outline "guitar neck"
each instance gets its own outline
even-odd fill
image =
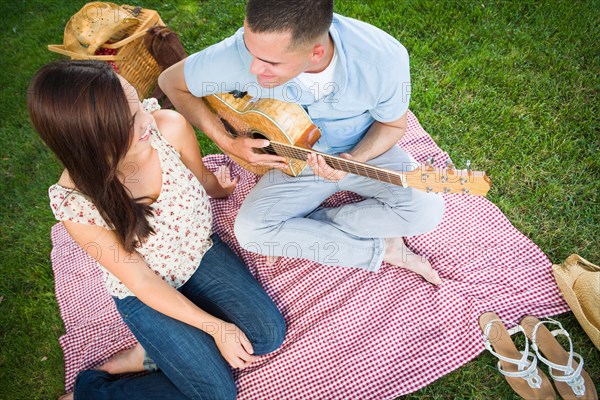
[[[405,174],[395,171],[374,166],[334,156],[316,151],[278,142],[271,141],[271,148],[279,155],[300,160],[306,160],[308,154],[313,153],[322,156],[328,165],[335,169],[380,181],[393,184],[400,186],[407,187]]]
[[[457,193],[479,195],[485,196],[490,188],[491,182],[485,172],[466,170],[456,170],[451,164],[446,168],[437,168],[430,165],[414,165],[414,169],[404,173],[337,157],[312,150],[274,141],[270,141],[270,148],[278,155],[299,160],[306,160],[308,153],[320,154],[329,166],[335,169],[403,187],[408,187],[435,193]]]

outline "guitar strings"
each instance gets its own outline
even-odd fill
[[[402,178],[399,172],[395,173],[390,171],[385,171],[369,165],[363,165],[348,161],[337,157],[321,154],[325,160],[332,168],[377,180],[394,184],[399,186],[403,186]],[[292,158],[300,160],[304,160],[307,154],[310,153],[310,150],[300,148],[274,142],[271,142],[270,146],[276,153],[286,157]]]
[[[448,170],[436,167],[426,170],[421,167],[407,173],[386,170],[375,166],[353,162],[337,157],[319,153],[325,160],[330,167],[358,175],[400,186],[405,186],[404,177],[408,187],[421,188],[425,188],[429,191],[451,193],[463,193],[466,188],[467,192],[476,190],[479,184],[475,181],[485,180],[485,173],[474,171],[469,172],[465,170],[452,170],[453,179],[449,180]],[[271,142],[270,148],[275,153],[283,156],[301,161],[305,161],[306,157],[312,150],[277,142]],[[466,182],[461,182],[464,175],[468,175],[472,181],[470,185]],[[445,178],[445,180],[437,179],[435,178]],[[486,191],[481,193],[485,195]]]

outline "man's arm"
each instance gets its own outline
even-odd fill
[[[240,158],[250,164],[264,165],[279,168],[287,167],[284,157],[257,153],[252,148],[260,148],[268,146],[269,142],[263,139],[254,139],[246,137],[232,137],[226,130],[224,126],[216,115],[212,113],[202,100],[191,93],[185,81],[184,72],[184,59],[161,73],[158,80],[159,86],[172,102],[176,108],[188,121],[206,134],[224,151]]]
[[[377,121],[373,123],[363,138],[353,149],[350,153],[354,160],[364,162],[372,159],[382,154],[388,150],[398,142],[402,138],[406,131],[407,125],[407,117],[405,112],[398,120],[390,122],[384,123]]]
[[[385,123],[375,121],[361,140],[350,152],[341,154],[340,157],[364,163],[384,153],[397,143],[405,134],[407,126],[407,118],[406,113],[397,120]],[[347,173],[342,171],[336,170],[328,166],[322,157],[310,154],[307,160],[316,175],[331,181],[337,181],[342,179]]]

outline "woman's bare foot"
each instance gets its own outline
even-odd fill
[[[280,258],[280,256],[266,256],[266,259],[265,264],[270,267],[275,265],[278,261]]]
[[[67,394],[66,394],[58,398],[60,399],[57,400],[73,400],[74,396],[74,394],[73,393],[69,393]]]
[[[117,353],[105,363],[96,369],[104,371],[110,374],[119,374],[131,372],[139,372],[144,371],[144,364],[143,366],[145,352],[142,346],[138,343],[133,347],[129,349],[123,350]]]
[[[409,250],[404,242],[403,238],[386,238],[385,241],[386,248],[384,256],[384,261],[403,268],[407,269],[420,275],[429,282],[435,285],[443,283],[437,272],[432,267],[428,260],[424,257],[416,254]]]

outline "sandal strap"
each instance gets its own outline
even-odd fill
[[[499,319],[495,319],[488,322],[484,328],[483,336],[484,340],[484,345],[487,350],[498,359],[518,366],[518,372],[512,372],[506,371],[501,368],[501,363],[499,360],[496,367],[502,375],[509,377],[521,378],[527,381],[528,385],[532,388],[541,388],[542,380],[538,373],[537,366],[537,359],[535,355],[529,351],[529,340],[525,334],[524,330],[519,324],[514,324],[518,332],[523,332],[525,339],[525,350],[520,352],[522,355],[521,359],[515,359],[501,355],[494,351],[489,340],[489,335],[493,322],[498,322],[510,324],[512,322],[507,322]]]
[[[548,365],[550,374],[553,379],[558,382],[564,382],[568,384],[571,388],[576,396],[583,396],[585,393],[585,383],[584,379],[581,374],[583,367],[584,362],[582,356],[574,352],[573,354],[578,360],[578,367],[574,370],[570,369],[567,371],[565,367],[556,365],[557,364]],[[564,375],[555,375],[554,370],[564,371]],[[553,368],[554,365],[560,368]]]
[[[519,365],[519,372],[512,372],[506,371],[501,368],[501,363],[502,362],[498,361],[497,368],[502,375],[509,377],[521,378],[527,381],[528,385],[532,388],[536,389],[541,387],[542,383],[542,380],[538,372],[537,365],[537,359],[534,354],[530,352],[528,353],[521,351],[525,358],[531,357],[531,360],[526,368],[522,369],[521,365]]]
[[[583,357],[573,351],[573,344],[569,334],[563,327],[561,323],[549,317],[547,321],[541,321],[536,324],[532,332],[532,347],[538,357],[543,363],[549,367],[549,372],[551,376],[555,381],[567,383],[571,388],[576,396],[581,396],[585,394],[585,383],[581,373],[583,369]],[[550,333],[555,337],[559,335],[563,335],[567,337],[569,344],[569,357],[566,365],[561,365],[551,362],[540,354],[537,342],[537,333],[538,329],[542,324],[557,325],[558,329],[552,330]],[[577,368],[573,368],[573,360],[575,356],[578,360],[578,364]],[[563,373],[562,375],[556,375],[554,371],[559,371]]]

